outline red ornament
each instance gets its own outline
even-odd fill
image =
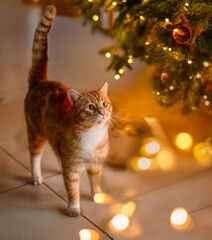
[[[189,45],[190,42],[192,38],[192,32],[189,26],[183,25],[179,26],[176,26],[173,30],[172,34],[174,39],[178,44],[183,45]]]

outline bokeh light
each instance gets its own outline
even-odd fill
[[[150,141],[152,142],[149,142],[143,145],[140,150],[142,154],[144,154],[146,156],[151,156],[159,152],[160,150],[160,145],[159,143],[155,141]]]
[[[210,147],[208,146],[204,143],[201,143],[197,144],[194,148],[193,153],[196,160],[200,163],[204,165],[206,165],[210,163]]]
[[[172,212],[170,218],[170,222],[173,227],[179,229],[183,229],[188,227],[190,223],[190,216],[187,211],[186,209],[182,208],[175,208]]]
[[[122,214],[117,214],[119,215],[114,216],[112,220],[111,221],[111,225],[112,229],[118,231],[116,230],[121,231],[127,228],[129,224],[129,218],[126,216]]]
[[[87,229],[83,229],[79,232],[80,240],[90,240],[91,238],[91,234],[89,230]]]
[[[193,140],[190,134],[183,132],[181,133],[179,133],[176,137],[176,143],[177,147],[184,150],[188,149],[192,146],[193,142]]]
[[[132,216],[133,212],[134,213],[136,205],[135,202],[131,201],[129,202],[122,207],[121,212],[122,214],[128,217]]]
[[[108,194],[104,193],[96,193],[93,198],[94,202],[98,204],[106,204],[111,202],[111,198]]]
[[[150,159],[143,157],[138,160],[138,165],[139,169],[144,170],[146,170],[150,168],[151,167],[151,163]]]
[[[176,162],[175,164],[175,159],[172,153],[166,150],[159,152],[156,157],[156,160],[158,167],[164,170],[172,170],[175,166]]]

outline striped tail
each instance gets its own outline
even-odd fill
[[[48,80],[47,79],[47,75],[48,55],[47,51],[48,49],[48,44],[47,40],[49,30],[50,30],[53,20],[56,14],[56,8],[52,5],[48,5],[45,10],[44,15],[41,20],[36,29],[33,41],[32,56],[32,65],[29,74],[29,79],[28,77],[29,82],[29,86],[31,87],[40,82]]]

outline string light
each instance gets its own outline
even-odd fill
[[[99,17],[96,15],[94,15],[93,18],[94,21],[98,21]]]
[[[114,7],[118,4],[114,1],[112,4]]]
[[[138,160],[138,165],[139,169],[144,170],[146,170],[150,168],[151,167],[151,163],[150,159],[143,157]]]
[[[119,214],[115,216],[114,217],[111,222],[111,224],[114,230],[118,230],[119,231],[123,230],[127,228],[129,224],[129,218],[126,216],[122,214]]]
[[[174,90],[174,86],[172,84],[169,88],[170,90]]]
[[[167,47],[163,47],[163,50],[166,51],[167,49]]]
[[[91,235],[90,231],[86,229],[83,229],[79,232],[80,240],[90,240],[91,239]]]
[[[185,5],[186,6],[188,7],[189,5],[190,4],[186,2]]]
[[[208,146],[204,143],[201,143],[197,144],[194,148],[193,153],[195,158],[199,163],[204,164],[206,163],[207,165],[207,162],[210,158],[210,150],[209,146]]]
[[[168,17],[167,19],[166,17],[165,22],[167,22],[168,24],[169,20]]]
[[[115,80],[119,80],[120,78],[120,76],[121,75],[117,74],[114,76]]]
[[[124,70],[123,69],[119,69],[119,74],[123,74],[124,72]]]
[[[172,51],[172,48],[168,48],[169,51]]]
[[[188,62],[187,60],[188,64],[192,64],[192,60],[188,60]]]
[[[175,160],[171,152],[165,150],[160,152],[159,152],[156,157],[156,160],[157,164],[159,167],[160,168],[164,170],[172,170],[174,168],[175,164]]]
[[[133,59],[131,58],[130,59],[129,57],[128,62],[130,65],[133,61]]]
[[[156,92],[156,96],[157,94],[159,97],[160,93],[161,92]]]
[[[98,204],[107,204],[111,202],[111,198],[108,194],[104,193],[96,193],[93,198],[94,202]]]
[[[112,53],[108,52],[105,54],[106,58],[110,58],[111,56],[111,54]]]
[[[140,18],[141,21],[144,21],[145,19],[145,17],[141,15]]]
[[[126,3],[128,1],[126,0],[122,0],[123,3]]]
[[[197,78],[201,78],[201,74],[199,73],[197,73],[196,76]]]
[[[209,66],[209,63],[206,61],[204,61],[203,64],[206,68],[207,67]]]
[[[204,95],[203,98],[206,99],[207,99],[207,95]]]
[[[92,2],[94,0],[88,0],[88,2]]]
[[[170,216],[170,222],[173,227],[179,229],[183,229],[189,226],[190,222],[191,218],[190,220],[190,215],[188,213],[186,209],[182,208],[177,208],[173,210]]]
[[[183,132],[181,133],[179,133],[176,137],[176,143],[177,147],[184,150],[188,149],[192,146],[193,142],[193,140],[190,134]]]
[[[151,44],[147,41],[145,43],[145,45],[149,46],[147,45]]]
[[[205,105],[208,106],[210,105],[210,102],[209,101],[205,101]]]
[[[152,142],[149,142],[142,146],[140,150],[141,152],[141,154],[149,156],[153,155],[159,152],[160,150],[160,145],[159,143],[155,141],[150,141]],[[151,165],[151,162],[150,163]]]
[[[121,210],[121,214],[122,214],[128,217],[132,216],[133,212],[134,213],[136,205],[135,202],[131,201],[129,202],[123,206]]]

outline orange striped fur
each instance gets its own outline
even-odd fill
[[[106,83],[97,91],[80,93],[60,83],[47,80],[47,65],[48,61],[47,50],[47,36],[56,13],[55,6],[48,6],[41,21],[36,29],[33,43],[32,56],[32,66],[29,73],[29,89],[25,101],[25,113],[27,126],[33,184],[41,184],[43,181],[40,166],[42,151],[45,141],[48,140],[56,155],[61,161],[63,176],[69,202],[67,211],[69,216],[77,216],[80,214],[79,191],[79,174],[82,168],[86,167],[91,185],[91,192],[94,194],[101,191],[100,185],[102,169],[102,164],[108,152],[108,126],[112,112],[112,106],[107,94],[108,83]]]

